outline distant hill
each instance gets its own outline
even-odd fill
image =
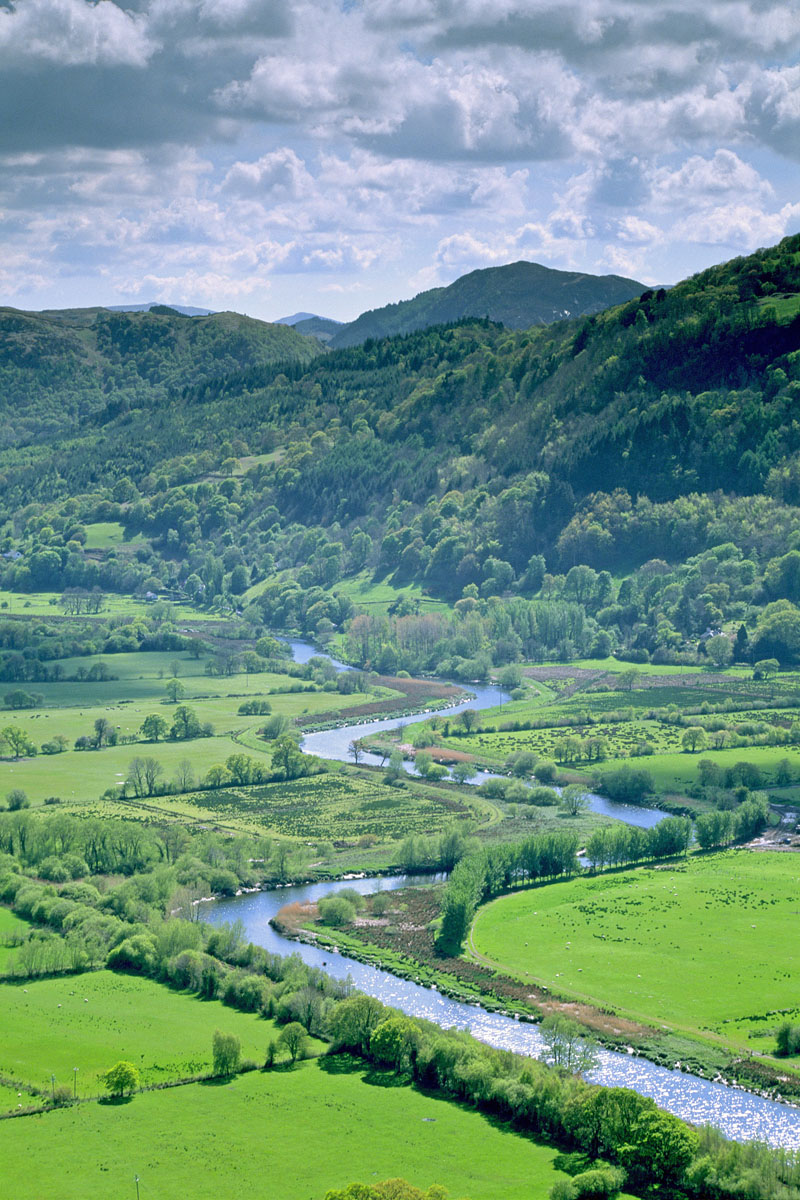
[[[306,336],[314,337],[324,344],[329,345],[338,332],[344,327],[342,322],[312,314],[301,312],[280,319],[275,323],[291,326],[298,332]]]
[[[535,263],[521,261],[509,265],[472,271],[449,286],[422,292],[413,299],[366,312],[339,330],[330,340],[330,346],[337,349],[361,344],[369,338],[380,338],[402,334],[468,317],[487,317],[510,328],[523,329],[564,319],[594,314],[640,295],[646,288],[642,283],[616,275],[599,276],[551,269]]]
[[[274,323],[284,325],[293,326],[300,322],[315,319],[325,320],[325,318],[318,318],[316,314],[305,312],[299,312],[292,315],[276,319]]]
[[[70,431],[94,414],[138,408],[164,401],[172,391],[274,363],[307,364],[322,351],[319,342],[285,326],[271,324],[230,312],[188,318],[163,305],[152,311],[111,311],[101,308],[75,309],[28,312],[0,306],[0,446],[26,444],[46,430],[50,436]]]
[[[161,302],[156,301],[140,304],[131,304],[110,306],[104,306],[108,312],[147,312],[156,309],[169,309],[180,314],[188,316],[206,316],[213,315],[217,310],[180,305],[166,305]]]

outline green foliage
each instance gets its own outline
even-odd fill
[[[138,1069],[131,1063],[125,1060],[121,1060],[106,1072],[104,1079],[106,1088],[113,1096],[120,1097],[131,1094],[140,1087],[140,1078]]]
[[[779,1026],[776,1037],[776,1054],[782,1057],[797,1056],[800,1052],[800,1024],[785,1021]]]
[[[350,901],[341,895],[324,898],[318,902],[318,909],[320,918],[324,924],[336,927],[340,927],[350,924],[355,920],[356,908]]]
[[[278,1038],[278,1043],[289,1052],[292,1064],[299,1058],[303,1058],[308,1045],[308,1032],[302,1024],[293,1020],[284,1026]]]
[[[212,1040],[213,1074],[219,1076],[228,1076],[236,1073],[239,1069],[241,1058],[241,1041],[236,1034],[222,1032],[218,1029],[214,1031]]]

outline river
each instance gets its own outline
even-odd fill
[[[307,734],[302,741],[303,749],[322,758],[345,762],[350,758],[349,747],[354,737],[365,738],[372,734],[388,731],[426,720],[430,714],[424,713],[393,719],[373,720]],[[598,795],[589,793],[589,806],[592,811],[644,828],[652,827],[667,815],[658,810],[634,805],[620,804]],[[468,684],[472,696],[470,700],[436,710],[436,715],[446,717],[460,714],[467,706],[479,711],[506,703],[511,697],[496,685]],[[316,649],[308,643],[294,639],[282,639],[291,647],[296,661],[305,664],[314,654],[329,659],[339,671],[352,669]],[[476,785],[494,776],[488,772],[478,772],[470,782]],[[403,764],[408,774],[416,774],[413,762],[409,760]],[[377,756],[366,755],[373,758],[377,763]]]
[[[350,975],[358,988],[405,1012],[436,1022],[444,1028],[469,1028],[476,1038],[495,1046],[534,1056],[540,1053],[542,1042],[535,1026],[444,997],[437,992],[342,955],[281,937],[268,922],[287,903],[315,900],[345,885],[364,893],[430,882],[430,877],[398,876],[372,879],[349,880],[346,884],[329,882],[282,888],[203,904],[203,919],[213,924],[242,920],[248,939],[278,954],[298,953],[304,961],[340,978]],[[694,1124],[715,1124],[727,1137],[738,1140],[756,1139],[787,1148],[800,1149],[800,1109],[750,1094],[744,1090],[703,1080],[678,1070],[667,1070],[634,1055],[604,1050],[590,1079],[605,1085],[629,1087],[654,1099],[661,1107]],[[345,759],[355,727],[360,736],[399,725],[398,720],[373,722],[307,736],[304,747],[323,757]],[[616,805],[597,797],[593,799],[609,807],[596,809],[634,824],[652,824],[663,815],[633,806]],[[471,706],[483,709],[499,702],[500,689],[479,687]],[[291,643],[297,659],[304,662],[315,651],[306,643]],[[403,724],[426,719],[422,716],[403,718]],[[443,712],[461,712],[462,705]]]

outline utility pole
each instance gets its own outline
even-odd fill
[[[77,1079],[78,1067],[73,1067],[73,1078],[74,1082],[73,1089],[73,1098],[76,1099],[77,1097]]]
[[[139,1177],[137,1173],[134,1178],[135,1183],[136,1187],[136,1192],[137,1200],[139,1200]]]
[[[55,1076],[54,1074],[51,1074],[51,1081],[52,1097],[53,1103],[55,1098],[54,1094]]]

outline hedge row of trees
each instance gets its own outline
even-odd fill
[[[436,940],[436,948],[441,954],[456,955],[460,952],[479,904],[511,888],[564,876],[568,877],[580,871],[577,855],[579,840],[577,833],[561,832],[533,836],[519,843],[491,846],[466,855],[456,864],[444,892],[440,930]],[[603,840],[606,832],[613,832],[613,853],[625,855],[619,862],[637,862],[683,854],[688,850],[692,834],[692,822],[686,817],[666,817],[650,829],[634,827],[596,831],[589,843],[598,857],[595,865],[608,865],[616,860],[607,856],[612,853],[612,840]],[[754,822],[756,808],[763,823],[762,805],[754,803],[746,814]],[[592,852],[587,848],[588,857],[593,860]]]

